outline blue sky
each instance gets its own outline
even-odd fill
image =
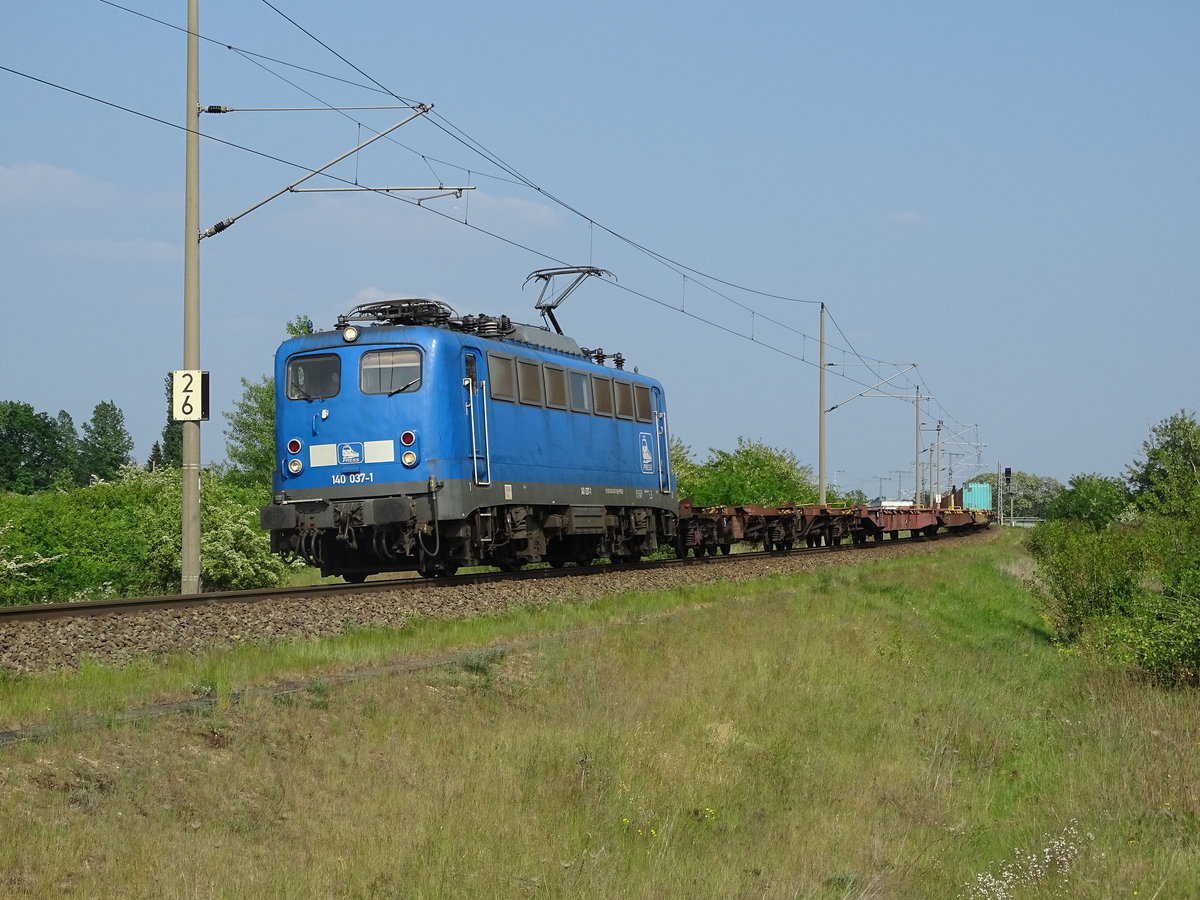
[[[700,455],[748,436],[817,462],[817,306],[831,311],[829,406],[899,369],[857,367],[857,357],[919,366],[895,381],[897,398],[856,398],[828,415],[829,477],[850,487],[895,495],[897,470],[911,493],[914,437],[913,387],[935,395],[921,419],[986,444],[981,456],[960,445],[955,482],[972,462],[1066,479],[1077,472],[1119,473],[1137,454],[1152,423],[1197,404],[1200,160],[1200,7],[1186,2],[912,3],[445,3],[421,6],[374,1],[201,0],[201,103],[246,108],[318,105],[373,106],[397,102],[278,13],[284,13],[394,94],[436,109],[331,171],[363,185],[473,184],[474,193],[415,205],[367,193],[286,194],[202,244],[202,366],[213,373],[214,420],[203,427],[204,458],[223,460],[225,419],[243,379],[264,376],[289,319],[304,312],[325,328],[354,303],[403,296],[436,296],[463,312],[537,321],[525,275],[542,266],[590,263],[614,271],[619,282],[581,287],[558,312],[565,329],[586,346],[615,351],[667,384],[674,432]],[[0,268],[9,339],[0,360],[0,395],[84,422],[98,401],[116,401],[144,460],[165,421],[162,375],[182,365],[183,132],[0,70],[6,122],[0,134]],[[184,121],[184,34],[96,0],[10,5],[0,17],[0,65],[178,125]],[[406,114],[401,109],[351,112],[249,112],[201,118],[205,134],[315,169]],[[208,140],[202,145],[202,227],[238,213],[301,176],[299,168]],[[187,4],[129,0],[122,5],[182,27]],[[493,161],[451,136],[455,128],[488,151]],[[499,168],[497,157],[541,192]]]

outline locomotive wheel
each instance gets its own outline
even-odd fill
[[[419,575],[426,578],[449,577],[455,574],[458,569],[458,565],[438,557],[432,557],[421,553],[418,560],[417,569]]]
[[[355,572],[353,573],[344,573],[342,576],[347,583],[356,584],[363,583],[370,575],[375,573]]]
[[[731,544],[727,543],[719,545],[720,553],[723,555],[729,555],[731,552]]]

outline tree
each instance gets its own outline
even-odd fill
[[[49,483],[49,443],[53,430],[53,423],[43,414],[37,413],[30,404],[4,400],[0,405],[0,488],[19,493],[31,493]]]
[[[1124,484],[1116,478],[1093,474],[1072,476],[1066,489],[1050,503],[1046,512],[1046,519],[1073,521],[1084,523],[1097,532],[1102,530],[1125,510],[1129,502],[1129,493]]]
[[[1180,412],[1153,426],[1139,458],[1125,468],[1129,495],[1120,480],[1096,475],[1074,476],[1068,489],[1051,505],[1050,513],[1060,520],[1043,523],[1030,535],[1026,544],[1038,563],[1045,602],[1044,617],[1062,641],[1082,640],[1166,683],[1200,685],[1200,467],[1200,429],[1192,413]],[[1138,514],[1120,519],[1131,527],[1109,527],[1118,513],[1125,513],[1131,495]]]
[[[161,445],[159,441],[155,441],[153,445],[149,456],[147,460],[146,467],[147,471],[155,471],[163,466],[163,457]]]
[[[702,465],[692,462],[689,448],[681,442],[673,442],[672,453],[680,497],[689,497],[699,506],[751,505],[774,506],[787,502],[804,503],[816,502],[817,492],[810,467],[801,464],[792,452],[769,447],[761,442],[739,437],[737,449],[731,452],[710,448],[708,459]]]
[[[1181,411],[1153,426],[1149,438],[1142,444],[1142,458],[1126,467],[1127,479],[1138,507],[1146,511],[1184,518],[1195,513],[1197,502],[1200,498],[1200,427],[1192,413]]]
[[[242,377],[243,394],[231,411],[224,413],[230,427],[225,430],[227,455],[234,468],[230,474],[241,483],[256,483],[270,488],[275,465],[274,378],[265,375],[260,381],[254,383]]]
[[[693,458],[691,448],[673,434],[670,439],[669,451],[670,455],[671,468],[676,480],[677,491],[680,497],[692,497],[699,483],[699,465]]]
[[[827,498],[830,506],[841,507],[863,506],[868,505],[868,498],[863,490],[859,489],[854,489],[847,492],[828,494]]]
[[[302,336],[314,333],[314,325],[310,317],[303,315],[296,315],[290,322],[286,323],[285,328],[289,336],[294,337]]]
[[[82,484],[85,476],[81,469],[79,437],[72,418],[65,410],[60,410],[56,418],[57,436],[57,459],[55,463],[54,483],[68,486]]]
[[[134,443],[125,426],[123,412],[111,401],[103,401],[94,408],[91,419],[83,426],[83,437],[80,447],[80,459],[83,471],[87,476],[106,481],[113,479],[123,467],[131,463],[130,456]]]
[[[182,463],[183,423],[173,419],[173,375],[169,372],[164,378],[164,387],[166,399],[167,417],[161,436],[161,464],[176,467],[181,467]]]
[[[230,474],[234,480],[242,484],[263,486],[269,491],[276,465],[274,380],[272,376],[264,376],[257,383],[241,378],[243,393],[232,411],[224,413],[229,426],[225,432],[227,457],[234,467]],[[313,321],[305,315],[297,315],[284,326],[289,336],[298,337],[313,333]]]
[[[1038,476],[1023,472],[1013,472],[1011,482],[1003,486],[1004,510],[1005,516],[1044,518],[1051,504],[1064,489],[1062,483],[1053,477],[1045,476]],[[971,478],[971,482],[986,483],[992,487],[993,504],[999,504],[1001,495],[996,474],[990,473],[982,473]]]
[[[76,464],[76,452],[74,428],[69,415],[61,411],[57,420],[25,403],[12,401],[0,401],[0,489],[27,494],[46,489],[63,473],[70,482],[75,480]]]

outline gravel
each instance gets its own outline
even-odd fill
[[[197,652],[216,647],[313,639],[343,632],[349,626],[400,628],[414,618],[445,619],[494,614],[519,606],[545,608],[556,604],[582,602],[622,592],[671,590],[685,585],[747,580],[936,551],[943,548],[988,540],[995,531],[984,531],[950,541],[884,544],[866,552],[803,554],[654,570],[610,572],[589,576],[448,587],[437,587],[326,598],[265,600],[253,603],[233,603],[133,614],[97,615],[0,624],[0,671],[17,674],[60,669],[76,669],[84,658],[103,665],[123,665],[148,657],[177,652]]]

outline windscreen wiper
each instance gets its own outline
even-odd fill
[[[402,387],[390,392],[387,396],[390,397],[407,390],[420,382],[421,378],[419,376]]]

